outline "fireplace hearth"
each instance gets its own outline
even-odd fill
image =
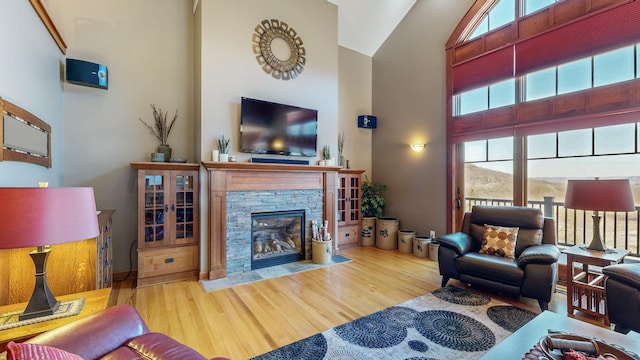
[[[305,210],[291,210],[289,211],[261,212],[251,214],[251,244],[252,248],[251,269],[254,270],[277,265],[304,260],[305,258]]]

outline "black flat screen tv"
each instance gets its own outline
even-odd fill
[[[242,97],[241,102],[240,130],[241,136],[240,151],[255,154],[272,154],[313,157],[317,155],[317,110],[282,104],[261,100]]]

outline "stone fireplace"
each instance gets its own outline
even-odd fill
[[[331,234],[337,234],[336,209],[337,167],[248,163],[236,163],[202,162],[208,171],[209,179],[209,264],[208,279],[223,278],[232,273],[246,272],[259,267],[271,266],[280,261],[296,261],[311,258],[310,220],[328,220]],[[267,213],[282,215],[286,218],[291,218],[291,212],[300,213],[300,238],[298,246],[295,239],[289,239],[297,248],[296,254],[289,254],[292,246],[287,240],[290,234],[285,230],[276,228],[290,226],[285,224],[288,220],[282,220],[278,223],[269,217],[261,217]],[[288,258],[273,260],[279,255],[292,255]],[[255,265],[254,260],[266,260]],[[334,251],[338,245],[334,240]]]
[[[309,228],[308,221],[312,219],[320,219],[323,215],[323,194],[321,190],[263,190],[259,191],[226,192],[226,207],[227,217],[225,237],[226,241],[226,274],[255,270],[254,263],[255,235],[271,235],[266,228],[263,234],[255,234],[254,220],[262,218],[264,224],[270,224],[275,227],[274,220],[264,218],[262,217],[282,214],[290,214],[296,209],[302,216],[301,230],[305,237],[301,242],[304,247],[298,249],[301,256],[298,260],[286,259],[296,261],[310,258],[310,231],[305,231]],[[270,249],[271,243],[264,243],[264,258],[278,257]],[[277,261],[271,262],[259,262],[258,264],[262,263],[266,266],[277,265]],[[268,239],[259,238],[263,241]]]
[[[252,242],[251,249],[252,253],[251,260],[251,269],[254,270],[277,265],[304,260],[305,258],[305,210],[293,210],[291,211],[263,212],[251,213],[251,236]]]

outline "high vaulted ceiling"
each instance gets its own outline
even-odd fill
[[[416,2],[416,0],[326,0],[338,6],[338,45],[345,47],[372,57]]]

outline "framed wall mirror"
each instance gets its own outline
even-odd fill
[[[27,111],[3,99],[0,99],[0,139],[2,139],[2,150],[0,153],[0,160],[19,161],[31,163],[51,168],[51,126]]]

